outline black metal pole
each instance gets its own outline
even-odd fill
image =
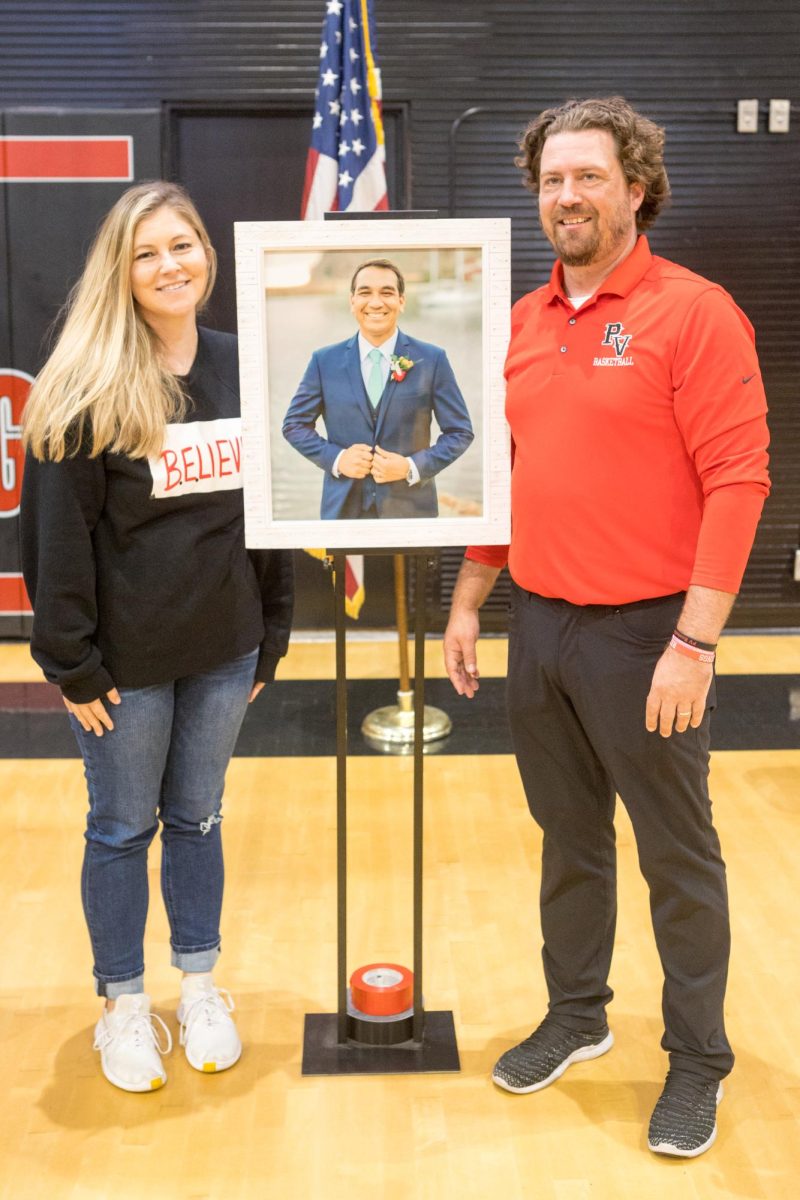
[[[336,666],[336,729],[337,763],[337,985],[338,1043],[347,1043],[347,777],[347,688],[346,669],[345,584],[346,556],[342,552],[333,554],[335,578],[334,600],[335,606]]]
[[[448,157],[448,193],[449,197],[448,210],[448,215],[451,219],[456,216],[457,187],[456,172],[457,167],[456,158],[457,139],[461,124],[470,117],[484,111],[481,106],[472,106],[462,112],[452,123],[449,134]]]
[[[422,918],[423,912],[423,751],[425,658],[427,555],[417,555],[415,567],[415,670],[414,705],[415,709],[413,799],[413,971],[414,977],[412,1039],[416,1043],[422,1042],[424,1023],[422,1000],[423,940]]]

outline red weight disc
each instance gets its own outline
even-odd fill
[[[376,963],[359,968],[353,972],[350,980],[352,1005],[360,1012],[374,1016],[393,1016],[404,1012],[413,1006],[413,973],[398,964]]]

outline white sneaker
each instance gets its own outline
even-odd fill
[[[208,977],[194,976],[190,974],[181,981],[181,1001],[176,1014],[180,1025],[180,1044],[184,1046],[187,1059],[192,1067],[208,1074],[228,1069],[238,1061],[243,1049],[236,1026],[230,1015],[236,1007],[227,989],[218,989]]]
[[[145,993],[120,995],[116,1000],[113,1012],[105,1009],[95,1028],[94,1049],[100,1051],[103,1073],[110,1082],[121,1089],[132,1092],[148,1092],[162,1087],[167,1077],[160,1057],[172,1049],[172,1039],[169,1031],[161,1018],[150,1012],[150,999]]]

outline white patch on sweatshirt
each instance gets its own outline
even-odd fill
[[[153,480],[152,498],[158,499],[191,494],[240,489],[242,485],[241,456],[242,450],[241,419],[237,417],[167,425],[164,447],[159,456],[148,458]]]

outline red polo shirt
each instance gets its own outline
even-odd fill
[[[508,562],[512,578],[525,589],[578,604],[616,604],[674,593],[694,584],[737,593],[764,500],[768,493],[766,403],[750,322],[724,289],[671,262],[652,255],[646,237],[640,236],[633,250],[577,312],[563,291],[563,267],[556,263],[549,284],[522,298],[513,308],[506,368],[506,410],[515,450],[512,477],[512,538],[510,547],[469,547],[468,558],[498,568]]]

